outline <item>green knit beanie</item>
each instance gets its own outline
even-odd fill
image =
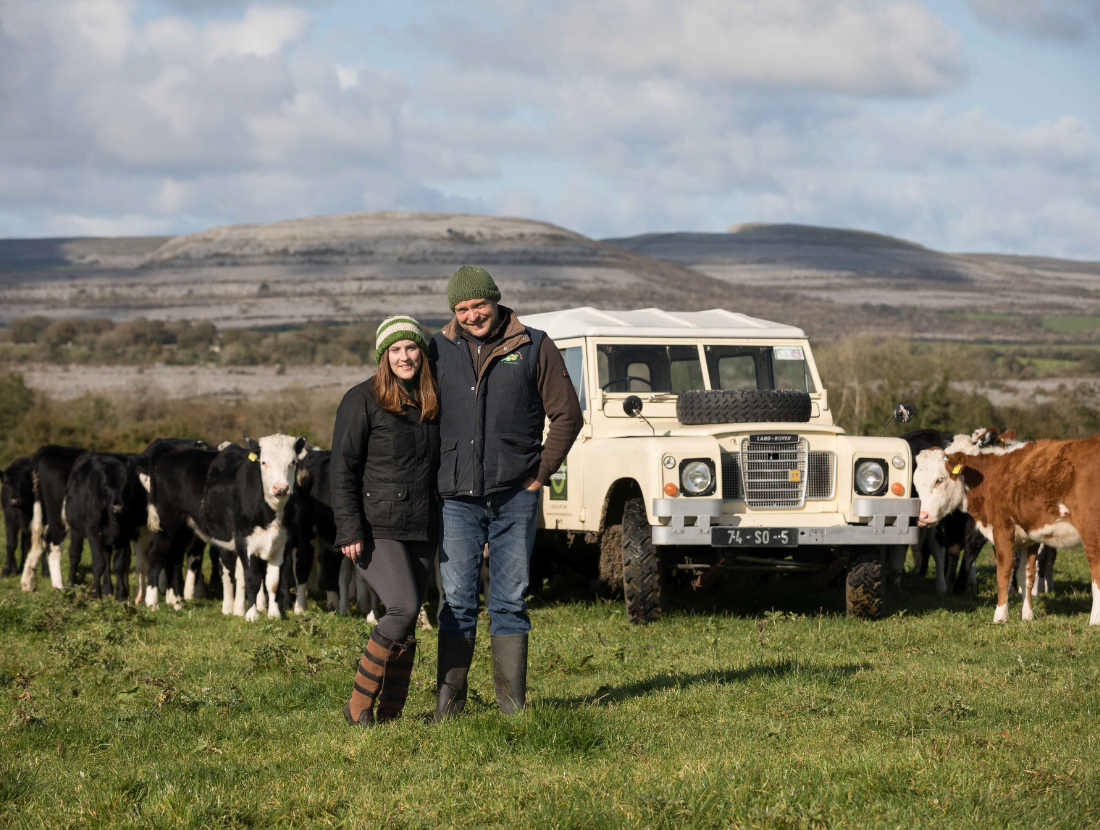
[[[426,353],[428,348],[421,325],[414,319],[407,316],[393,316],[384,320],[377,329],[376,338],[376,363],[380,363],[382,354],[394,343],[403,340],[412,340]]]
[[[449,281],[447,291],[450,308],[453,312],[457,304],[474,299],[484,299],[496,302],[501,299],[501,293],[491,275],[484,269],[478,266],[464,265],[453,274]]]

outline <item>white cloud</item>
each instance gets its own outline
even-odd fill
[[[424,25],[393,36],[391,47],[416,59],[404,72],[370,62],[371,54],[335,57],[302,9],[279,6],[218,7],[214,19],[175,14],[149,18],[128,0],[70,0],[47,4],[6,0],[0,11],[0,234],[187,231],[220,224],[369,209],[469,210],[544,218],[598,237],[665,229],[721,230],[736,221],[790,221],[864,227],[951,249],[1021,250],[1100,257],[1093,221],[1100,210],[1100,143],[1085,122],[1071,114],[1021,127],[1001,122],[979,108],[958,115],[918,98],[963,84],[967,70],[957,35],[915,0],[739,3],[581,0],[475,0],[435,7]]]
[[[432,33],[458,66],[489,66],[539,76],[554,72],[579,80],[591,72],[622,79],[675,79],[705,86],[740,85],[751,88],[794,89],[876,95],[924,96],[960,86],[966,79],[965,59],[959,37],[917,0],[761,0],[737,2],[726,0],[693,0],[684,3],[659,0],[484,0],[461,5],[438,4]]]

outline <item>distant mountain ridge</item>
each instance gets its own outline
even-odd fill
[[[360,321],[403,311],[430,320],[447,320],[446,281],[457,266],[470,263],[488,266],[502,289],[505,302],[529,313],[582,305],[626,309],[655,306],[675,311],[720,307],[799,326],[816,336],[830,337],[854,330],[941,336],[943,314],[968,313],[1029,315],[1100,314],[1100,264],[1035,257],[942,253],[902,239],[864,231],[788,224],[738,223],[724,233],[654,233],[598,241],[553,224],[514,217],[389,211],[294,219],[275,223],[223,226],[179,237],[0,240],[0,324],[29,315],[211,320],[220,326],[295,325],[313,320]],[[1006,325],[968,321],[964,327],[954,323],[946,336],[969,337],[1005,333]]]

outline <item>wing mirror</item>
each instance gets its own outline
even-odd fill
[[[640,397],[636,395],[629,395],[623,402],[623,410],[626,415],[632,417],[636,417],[640,415],[643,407],[643,403]]]
[[[893,411],[892,417],[888,420],[884,426],[880,437],[885,435],[885,430],[895,420],[899,423],[904,424],[910,422],[915,416],[916,412],[915,407],[911,404],[903,402],[897,404]]]

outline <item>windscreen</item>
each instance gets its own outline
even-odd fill
[[[699,358],[698,348],[694,345],[610,345],[602,344],[597,346],[598,375],[601,388],[610,393],[677,393],[688,390],[704,389],[703,370]]]
[[[799,346],[706,345],[704,349],[712,388],[724,390],[798,390],[812,393],[816,391],[803,348]]]

